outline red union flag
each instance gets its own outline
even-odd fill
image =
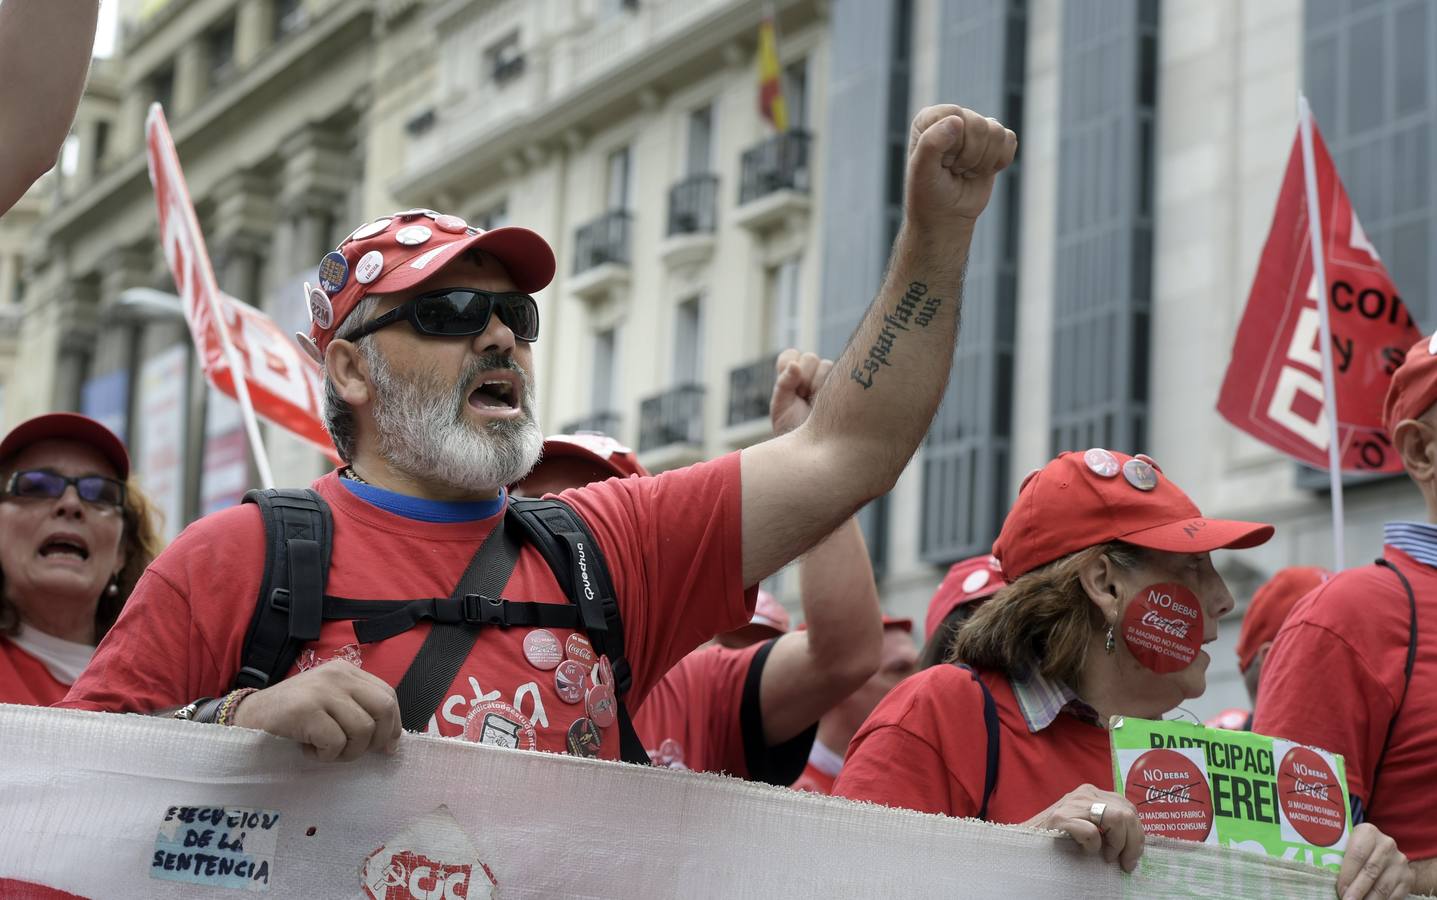
[[[290,432],[335,459],[334,447],[321,422],[320,403],[322,385],[320,369],[264,312],[219,291],[176,152],[162,109],[157,103],[151,107],[146,123],[147,161],[157,203],[162,246],[182,301],[185,315],[206,379],[229,397],[236,397],[235,377],[225,345],[225,332],[244,370],[242,376],[257,415]],[[222,333],[213,316],[216,308],[223,310],[225,328]]]
[[[1313,270],[1300,138],[1294,139],[1270,231],[1237,334],[1217,409],[1231,424],[1302,462],[1326,470],[1331,431],[1324,410],[1318,302],[1326,297],[1330,321],[1341,469],[1350,472],[1401,472],[1403,466],[1381,424],[1382,404],[1391,377],[1407,351],[1422,336],[1359,221],[1314,122],[1313,146],[1327,289],[1320,291]]]

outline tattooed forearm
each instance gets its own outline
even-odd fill
[[[867,390],[873,386],[875,377],[881,368],[893,365],[889,358],[901,333],[911,331],[913,326],[925,328],[932,322],[943,302],[941,298],[929,295],[929,286],[922,282],[915,281],[910,283],[906,292],[900,299],[895,310],[883,317],[881,329],[866,356],[850,371],[850,378]]]

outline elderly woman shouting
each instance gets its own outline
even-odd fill
[[[1235,603],[1209,556],[1214,549],[1255,547],[1272,537],[1271,525],[1208,519],[1151,459],[1095,450],[1063,454],[1026,478],[993,549],[1009,583],[983,604],[957,633],[950,663],[925,670],[892,690],[854,737],[834,794],[917,810],[1063,831],[1084,848],[1132,872],[1143,849],[1143,832],[1132,804],[1114,792],[1108,721],[1118,715],[1156,719],[1203,693],[1209,657],[1200,647],[1217,638],[1217,622]],[[1370,825],[1358,825],[1351,837],[1337,886],[1344,897],[1401,897],[1411,883],[1410,867],[1393,842]],[[1181,641],[1158,640],[1154,628]],[[1156,598],[1168,600],[1162,610],[1150,609]]]
[[[0,626],[0,702],[47,705],[62,699],[115,619],[141,573],[159,549],[156,518],[144,496],[126,483],[130,463],[122,443],[100,423],[80,415],[57,413],[38,417],[20,424],[0,442]]]

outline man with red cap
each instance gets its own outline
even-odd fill
[[[149,569],[128,607],[64,702],[77,708],[150,712],[178,706],[177,716],[258,728],[299,742],[324,760],[394,749],[416,712],[408,687],[449,692],[427,721],[430,732],[511,746],[619,757],[615,693],[636,708],[671,665],[699,644],[750,619],[755,584],[829,535],[866,502],[891,488],[926,432],[948,382],[968,246],[998,172],[1012,162],[1017,138],[995,121],[953,105],[920,111],[911,131],[903,221],[883,286],[836,364],[839,376],[816,398],[811,390],[820,361],[810,354],[788,360],[782,377],[813,410],[803,425],[760,445],[656,477],[610,480],[565,494],[570,513],[592,537],[567,532],[568,580],[591,590],[588,546],[601,553],[613,586],[603,620],[586,615],[583,627],[607,626],[609,608],[622,620],[627,665],[620,674],[595,654],[579,628],[534,625],[572,619],[571,603],[540,547],[506,529],[507,486],[520,480],[536,462],[543,442],[534,411],[534,342],[540,334],[537,292],[554,276],[555,256],[541,236],[518,226],[482,232],[454,216],[416,208],[362,225],[319,262],[318,285],[307,294],[314,325],[303,343],[324,365],[326,423],[344,465],[313,485],[332,513],[332,536],[297,549],[289,563],[305,568],[328,548],[326,603],[336,618],[296,618],[285,640],[305,647],[290,670],[272,677],[240,663],[266,564],[265,519],[248,503],[190,526]],[[295,590],[314,591],[308,579],[265,592],[263,609],[285,611]],[[360,623],[345,614],[386,605],[395,613]],[[502,585],[490,590],[466,590],[473,582]]]
[[[1437,342],[1437,338],[1416,343],[1395,372],[1384,402],[1383,421],[1395,451],[1425,500],[1427,520],[1387,522],[1383,557],[1373,564],[1339,572],[1300,600],[1287,616],[1263,661],[1253,731],[1322,747],[1344,756],[1355,821],[1370,821],[1392,837],[1414,864],[1414,893],[1437,893],[1437,826],[1430,809],[1437,778],[1437,645],[1437,456]]]
[[[990,554],[983,554],[953,563],[931,599],[925,621],[926,642],[918,661],[918,669],[924,669],[949,661],[954,640],[961,625],[968,620],[984,601],[1004,586],[1005,582],[1001,566],[996,557]]]

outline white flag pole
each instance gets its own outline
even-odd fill
[[[1328,448],[1334,555],[1334,571],[1340,571],[1345,567],[1344,544],[1344,508],[1333,356],[1323,238],[1323,222],[1315,171],[1311,110],[1304,94],[1299,93],[1298,101],[1299,123],[1309,228],[1310,248],[1315,282],[1319,285],[1318,295],[1324,412],[1329,427]]]
[[[256,415],[249,392],[243,362],[231,340],[219,292],[216,285],[211,283],[209,292],[211,314],[216,318],[217,329],[229,369],[256,467],[263,488],[269,489],[274,487],[275,483]]]

